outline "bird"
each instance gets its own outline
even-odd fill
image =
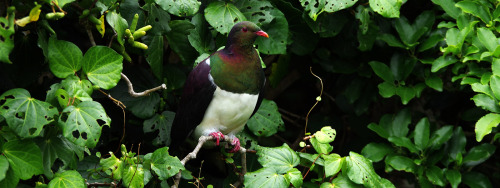
[[[170,147],[177,147],[189,137],[197,140],[201,136],[211,136],[215,138],[215,145],[218,146],[221,140],[228,136],[233,141],[231,142],[232,148],[228,152],[233,153],[238,152],[240,148],[240,141],[235,135],[241,131],[251,116],[256,113],[263,99],[263,90],[266,80],[259,55],[254,46],[254,43],[257,37],[262,37],[269,38],[269,35],[252,22],[246,21],[242,21],[235,24],[231,29],[228,35],[226,44],[224,48],[217,51],[201,62],[190,72],[186,80],[176,114],[172,124],[171,133],[171,140]]]

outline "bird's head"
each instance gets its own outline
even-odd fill
[[[255,24],[251,22],[247,21],[243,21],[234,25],[229,33],[228,38],[228,45],[229,45],[237,43],[240,45],[245,46],[249,45],[252,46],[257,36],[261,36],[264,37],[269,38],[268,34],[261,29]]]

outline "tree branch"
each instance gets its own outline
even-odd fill
[[[136,93],[133,88],[133,86],[131,82],[125,74],[121,73],[121,77],[127,84],[128,88],[128,92],[131,96],[136,97],[148,96],[150,93],[161,89],[165,89],[167,88],[165,84],[163,84],[157,87],[143,91],[143,92]]]

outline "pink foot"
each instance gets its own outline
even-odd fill
[[[231,145],[233,145],[233,149],[230,150],[229,153],[235,153],[239,151],[240,149],[240,142],[238,138],[236,137],[234,137],[232,142]]]
[[[223,133],[219,132],[213,132],[209,134],[211,136],[215,138],[216,140],[216,145],[219,146],[220,139],[224,139],[224,137]]]

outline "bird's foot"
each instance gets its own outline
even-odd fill
[[[224,139],[224,134],[220,132],[213,132],[209,134],[211,136],[215,138],[216,140],[216,145],[219,146],[220,140],[223,139]]]
[[[231,144],[233,147],[234,148],[230,150],[229,153],[235,153],[239,151],[240,149],[240,143],[239,139],[235,136],[234,136],[232,141]]]

